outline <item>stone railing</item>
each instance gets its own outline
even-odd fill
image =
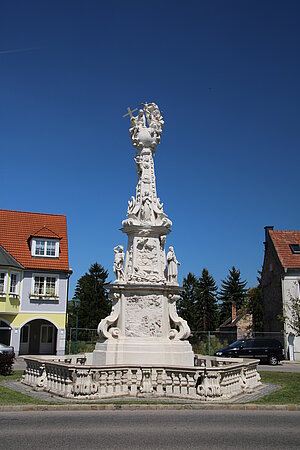
[[[22,382],[36,389],[42,389],[58,396],[77,399],[99,399],[115,397],[173,397],[189,399],[197,399],[203,401],[215,401],[229,399],[237,395],[251,390],[260,384],[260,378],[256,369],[257,361],[252,360],[236,363],[222,364],[217,368],[215,360],[208,361],[207,366],[186,368],[173,367],[107,366],[93,366],[81,364],[84,360],[83,356],[74,355],[67,357],[61,357],[54,360],[29,357],[24,358],[27,365]]]

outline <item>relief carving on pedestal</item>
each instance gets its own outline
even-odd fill
[[[147,283],[155,282],[155,283],[163,281],[163,277],[160,273],[159,266],[159,259],[158,240],[154,238],[140,237],[136,239],[136,247],[135,249],[136,253],[134,265],[132,273],[127,275],[128,282]]]
[[[162,305],[162,299],[157,295],[142,296],[134,295],[127,298],[126,303],[125,324],[126,322],[125,335],[129,337],[158,337],[162,335],[162,316],[163,312]]]

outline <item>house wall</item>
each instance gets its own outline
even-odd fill
[[[58,276],[58,294],[59,298],[57,300],[49,299],[31,299],[30,296],[33,290],[32,285],[32,279],[34,274],[37,274],[37,272],[32,272],[26,271],[23,276],[21,297],[20,312],[49,313],[65,313],[67,304],[67,293],[68,279],[66,274],[62,273],[57,274],[53,274],[53,276]],[[47,272],[41,272],[40,275],[47,274]]]
[[[283,271],[272,243],[269,238],[267,238],[265,252],[265,254],[262,272],[262,277],[261,281],[263,297],[264,330],[266,332],[280,332],[283,328],[283,323],[278,318],[278,316],[282,315],[282,291],[281,280],[283,275]]]
[[[66,314],[67,300],[68,278],[67,274],[63,273],[52,274],[58,277],[58,299],[33,299],[29,297],[33,290],[33,286],[32,279],[34,274],[38,274],[38,271],[24,271],[21,278],[20,291],[20,305],[18,305],[18,310],[15,315],[6,314],[2,316],[10,323],[11,329],[11,334],[10,345],[14,346],[16,355],[19,355],[21,331],[22,326],[32,321],[31,325],[32,329],[38,325],[39,320],[45,320],[53,324],[56,329],[56,354],[63,355],[65,351],[65,330]],[[50,274],[46,272],[39,272],[40,276]]]
[[[291,298],[299,298],[300,271],[292,275],[287,274],[282,281],[283,303],[283,308],[284,314],[288,319],[285,325],[285,330],[286,348],[289,349],[289,344],[293,345],[294,357],[295,360],[300,361],[300,336],[295,336],[295,332],[289,325],[289,319],[291,316],[291,312],[290,308],[291,302]],[[290,359],[291,357],[290,353],[289,355]],[[288,352],[291,353],[291,351]]]

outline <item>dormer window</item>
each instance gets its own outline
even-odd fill
[[[58,258],[59,256],[59,240],[52,239],[34,238],[32,240],[31,255],[34,256],[39,257],[43,257]]]

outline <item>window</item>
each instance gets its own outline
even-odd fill
[[[32,256],[45,257],[49,257],[53,258],[55,257],[59,258],[59,240],[41,239],[33,239],[32,242],[31,254]]]
[[[55,296],[56,278],[54,277],[46,277],[46,295]]]
[[[0,293],[4,293],[5,291],[5,286],[6,276],[6,272],[1,272],[0,275]]]
[[[10,277],[10,293],[16,293],[17,279],[17,275],[13,273],[12,273]]]
[[[300,254],[300,245],[298,244],[290,244],[290,247],[293,253],[298,254]]]
[[[41,327],[41,343],[48,344],[52,343],[53,341],[53,326],[43,325]]]
[[[47,241],[46,250],[46,255],[49,256],[54,256],[55,258],[56,252],[56,242],[52,241]]]
[[[33,294],[34,296],[55,297],[57,296],[57,277],[53,276],[34,276],[34,283]]]
[[[21,343],[28,343],[29,339],[29,327],[28,325],[24,325],[21,330]]]
[[[37,240],[36,242],[35,255],[39,255],[43,256],[45,253],[45,241]]]
[[[18,294],[18,283],[19,279],[18,278],[18,274],[16,273],[12,273],[10,274],[10,278],[9,293],[12,294]]]
[[[44,284],[45,278],[43,277],[35,277],[34,286],[34,294],[37,295],[43,295],[44,291]]]

